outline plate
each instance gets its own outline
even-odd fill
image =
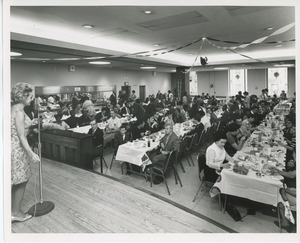
[[[278,176],[271,176],[270,178],[273,180],[279,181],[283,179],[284,178],[280,175],[276,175]]]

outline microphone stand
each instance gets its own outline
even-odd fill
[[[52,202],[43,200],[42,181],[42,170],[41,143],[40,131],[41,129],[41,121],[39,114],[39,109],[38,111],[38,154],[40,158],[39,169],[39,174],[40,198],[40,202],[39,202],[34,205],[29,209],[28,214],[32,215],[33,217],[37,217],[45,215],[52,211],[54,209],[54,205]]]

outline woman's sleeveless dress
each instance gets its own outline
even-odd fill
[[[12,111],[11,114],[11,181],[12,185],[20,184],[29,180],[31,174],[30,165],[30,160],[26,152],[21,144],[20,140],[17,133],[16,127],[16,123],[15,112],[17,111]],[[29,128],[31,125],[31,121],[29,117],[23,111],[24,115],[24,128],[26,138],[29,132]]]

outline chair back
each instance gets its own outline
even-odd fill
[[[167,170],[175,165],[176,165],[177,159],[177,151],[175,150],[173,151],[171,151],[168,155],[166,159],[165,168],[164,167],[164,172],[167,171]]]
[[[197,145],[198,143],[198,146],[203,142],[206,131],[207,130],[203,129],[199,137],[198,141]]]
[[[194,146],[196,146],[197,141],[198,137],[198,134],[196,133],[192,135],[190,144],[189,149],[190,150],[192,150]]]
[[[184,136],[181,142],[180,143],[180,153],[183,153],[185,149],[186,150],[189,146],[191,138],[191,136]]]
[[[207,165],[206,164],[206,159],[205,154],[198,154],[197,158],[198,164],[199,179],[202,181],[205,180],[204,169]],[[203,170],[203,176],[201,176],[202,172]]]

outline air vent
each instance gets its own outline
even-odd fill
[[[260,6],[225,6],[224,8],[233,16],[237,16],[247,14],[256,12],[263,11],[275,8],[278,8],[274,6],[266,6],[268,7]]]
[[[174,28],[182,26],[184,26],[197,23],[207,22],[209,20],[196,11],[192,11],[185,13],[171,16],[150,21],[139,23],[137,24],[140,26],[148,29],[153,31],[157,31]]]
[[[137,33],[124,28],[116,27],[118,28],[109,29],[101,31],[100,31],[95,35],[100,36],[115,36],[124,35],[128,36],[129,35],[133,35],[137,34]]]

